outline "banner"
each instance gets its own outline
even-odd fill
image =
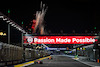
[[[31,43],[38,44],[92,44],[96,42],[98,40],[94,38],[97,36],[23,36],[24,42],[25,43],[33,44]]]
[[[67,50],[67,48],[47,48],[47,50]]]

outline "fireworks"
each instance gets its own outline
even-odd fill
[[[36,11],[36,23],[34,29],[34,33],[36,33],[36,29],[39,27],[40,34],[44,34],[44,28],[43,24],[44,20],[44,17],[48,8],[48,6],[47,8],[45,4],[41,4],[43,3],[41,1],[40,7],[40,11]]]

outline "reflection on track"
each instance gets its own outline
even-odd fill
[[[54,58],[50,60],[48,59],[43,60],[43,64],[36,64],[28,66],[29,67],[91,67],[89,66],[88,66],[79,62],[72,59],[66,56],[58,56],[54,55],[56,56],[51,56]]]

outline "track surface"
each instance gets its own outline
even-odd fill
[[[54,55],[56,56],[51,56],[54,58],[50,60],[49,59],[45,59],[43,60],[43,64],[34,64],[27,67],[92,67],[90,66],[89,66],[74,60],[73,59],[66,56],[60,56]]]

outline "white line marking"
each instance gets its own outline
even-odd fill
[[[78,61],[89,66],[94,67],[96,66],[89,64],[85,62],[83,62],[79,60],[76,61]]]
[[[100,66],[94,66],[96,67],[100,67]]]

